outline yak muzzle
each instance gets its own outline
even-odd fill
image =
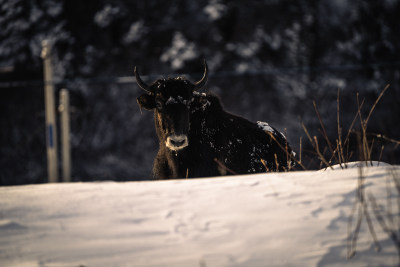
[[[188,139],[186,135],[177,135],[173,134],[173,135],[168,136],[166,142],[166,146],[170,149],[174,151],[176,151],[185,148],[187,145],[188,147]]]

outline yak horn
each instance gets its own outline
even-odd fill
[[[200,80],[195,83],[195,86],[194,91],[197,90],[201,89],[206,83],[208,78],[208,67],[205,59],[204,61],[204,72],[203,76]]]
[[[137,83],[140,88],[150,93],[154,93],[150,90],[150,87],[141,79],[139,74],[137,70],[137,68],[135,65],[134,72],[136,80]]]

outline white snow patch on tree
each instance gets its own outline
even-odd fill
[[[107,4],[104,8],[96,13],[94,17],[94,22],[99,26],[103,28],[104,28],[111,24],[112,22],[120,12],[120,8],[118,7],[113,7],[109,4]]]
[[[144,26],[144,22],[142,21],[137,21],[131,25],[129,30],[127,34],[124,36],[123,40],[125,44],[129,44],[135,42],[140,41],[144,34],[146,34],[147,30]]]
[[[206,15],[213,21],[220,19],[226,11],[226,6],[222,4],[220,0],[211,0],[207,6],[205,6],[203,10]]]
[[[181,32],[175,32],[172,42],[171,47],[166,50],[161,56],[161,62],[170,62],[173,69],[178,69],[182,68],[187,60],[191,60],[197,58],[198,54],[196,47],[194,43],[188,41]]]

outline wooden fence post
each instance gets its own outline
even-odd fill
[[[42,43],[42,51],[41,56],[43,60],[44,64],[44,76],[45,106],[46,128],[47,151],[48,173],[48,182],[52,183],[58,181],[58,167],[57,136],[56,117],[55,106],[53,76],[52,64],[51,45],[46,39]]]
[[[70,141],[70,130],[69,107],[69,91],[66,89],[61,89],[60,94],[60,100],[59,111],[61,114],[61,119],[60,123],[61,131],[61,136],[62,158],[62,177],[64,182],[71,182],[71,164]]]

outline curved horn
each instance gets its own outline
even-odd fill
[[[205,58],[204,61],[204,72],[203,76],[200,80],[195,83],[195,86],[194,90],[198,90],[202,88],[206,83],[208,78],[208,68]]]
[[[152,93],[152,91],[151,91],[149,86],[145,83],[144,82],[140,77],[140,76],[137,70],[137,68],[135,65],[134,72],[136,80],[137,83],[140,88],[150,93]]]

